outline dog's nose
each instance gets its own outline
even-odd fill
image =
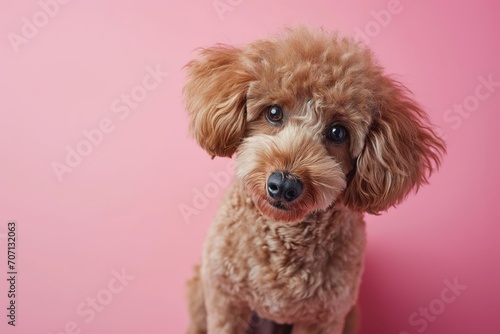
[[[301,195],[303,186],[301,181],[295,178],[289,176],[288,174],[280,172],[273,172],[269,177],[267,181],[267,187],[269,195],[273,198],[279,200],[284,200],[290,202],[296,199]]]

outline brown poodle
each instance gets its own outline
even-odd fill
[[[369,50],[351,39],[322,31],[313,31],[307,28],[295,28],[275,38],[256,41],[242,48],[220,45],[201,51],[198,58],[187,64],[187,81],[184,91],[190,119],[190,130],[197,141],[211,156],[230,157],[236,153],[237,176],[225,195],[206,239],[201,264],[187,285],[191,320],[188,333],[230,334],[258,332],[259,322],[252,321],[252,313],[279,324],[293,324],[293,333],[356,333],[355,306],[362,272],[365,246],[365,227],[363,212],[377,214],[399,203],[413,190],[426,183],[433,170],[438,167],[445,145],[434,133],[425,114],[403,85],[386,75]]]

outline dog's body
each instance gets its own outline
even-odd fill
[[[344,318],[355,302],[361,273],[365,240],[364,223],[360,214],[354,213],[340,204],[320,213],[312,214],[302,222],[283,224],[264,218],[244,191],[240,182],[236,181],[229,189],[210,229],[203,255],[202,274],[207,285],[204,290],[213,291],[213,296],[205,293],[207,312],[218,316],[221,328],[217,333],[238,333],[234,329],[250,327],[249,317],[253,309],[265,318],[280,323],[294,324],[296,332],[301,325],[326,324],[335,320],[331,327],[342,326]],[[334,333],[332,329],[324,333]]]
[[[408,96],[403,86],[384,75],[369,51],[350,40],[325,33],[312,33],[306,29],[295,29],[280,39],[257,41],[243,50],[229,47],[218,47],[205,50],[200,59],[190,63],[185,91],[191,120],[191,130],[200,145],[213,155],[226,156],[237,155],[237,176],[224,198],[208,234],[201,265],[189,283],[190,333],[228,334],[245,333],[250,326],[256,334],[258,325],[249,321],[252,312],[278,323],[294,324],[293,333],[342,333],[345,327],[354,334],[355,325],[344,323],[350,310],[355,306],[363,265],[365,234],[362,212],[378,213],[400,202],[413,189],[426,182],[444,147],[443,142],[434,135],[423,112]]]

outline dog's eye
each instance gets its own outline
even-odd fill
[[[277,105],[273,105],[269,107],[268,107],[266,111],[265,112],[265,117],[268,122],[273,125],[280,125],[283,119],[283,112],[281,106]]]
[[[336,124],[338,125],[334,125],[328,130],[327,135],[327,139],[336,144],[341,144],[347,140],[349,136],[349,132],[348,131],[344,126],[340,125]]]

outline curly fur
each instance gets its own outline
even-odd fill
[[[431,130],[428,118],[403,85],[386,75],[369,50],[350,39],[326,32],[297,27],[278,37],[254,42],[242,48],[221,45],[201,51],[198,57],[187,65],[187,82],[184,90],[192,135],[211,156],[231,156],[236,153],[237,177],[227,191],[207,236],[201,264],[188,286],[191,321],[188,333],[246,333],[252,311],[275,322],[294,324],[294,333],[355,333],[355,305],[362,272],[365,243],[365,228],[362,212],[377,214],[399,203],[413,190],[426,183],[433,170],[438,167],[445,145]],[[276,170],[301,180],[303,187],[302,196],[280,208],[273,206],[268,194],[266,180]],[[334,124],[342,124],[350,133],[345,143],[331,143],[326,138],[326,131]],[[282,124],[270,124],[263,115],[271,105],[281,105],[284,114]]]

